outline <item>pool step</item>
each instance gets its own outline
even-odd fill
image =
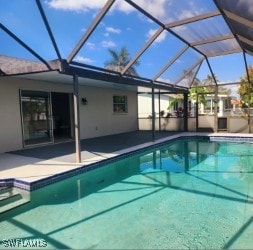
[[[13,188],[10,187],[0,188],[0,214],[16,207],[24,204],[28,202],[29,202],[29,200],[24,198],[20,192]]]

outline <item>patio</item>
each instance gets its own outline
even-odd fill
[[[137,132],[132,132],[83,140],[81,141],[82,149],[81,155],[83,160],[82,163],[75,163],[75,144],[73,141],[64,143],[44,146],[5,153],[0,155],[0,182],[9,179],[14,179],[22,182],[31,183],[36,182],[51,177],[59,175],[74,169],[107,159],[150,146],[173,139],[188,136],[202,136],[238,138],[241,140],[243,138],[253,138],[253,135],[245,134],[215,133],[185,132],[181,133],[175,132],[155,132],[155,141],[152,140],[152,133],[149,131],[135,131]]]
[[[183,133],[171,132],[155,132],[155,142],[152,141],[152,133],[149,131],[138,131],[133,132],[81,140],[81,154],[83,161],[80,163],[75,163],[75,142],[71,141],[63,143],[42,146],[34,148],[28,148],[21,150],[0,154],[0,185],[2,180],[15,178],[15,180],[25,181],[30,183],[36,181],[55,175],[66,172],[73,169],[119,155],[127,152],[132,151],[166,140],[174,138],[182,134]]]

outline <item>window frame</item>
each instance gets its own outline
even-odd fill
[[[113,95],[113,113],[116,114],[123,114],[128,113],[128,103],[127,99],[128,99],[127,95]],[[114,100],[117,99],[122,99],[120,98],[124,98],[124,101]]]

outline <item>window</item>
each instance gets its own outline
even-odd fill
[[[113,111],[116,113],[126,113],[127,111],[127,96],[113,96]]]

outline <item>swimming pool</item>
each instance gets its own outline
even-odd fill
[[[31,192],[30,196],[31,202],[4,214],[0,215],[0,248],[10,247],[10,238],[20,242],[20,247],[31,240],[41,241],[40,248],[67,248],[127,249],[219,249],[226,248],[241,249],[253,249],[252,235],[253,231],[253,144],[236,142],[218,142],[200,139],[185,139],[169,143],[158,148],[134,155],[102,167]]]

